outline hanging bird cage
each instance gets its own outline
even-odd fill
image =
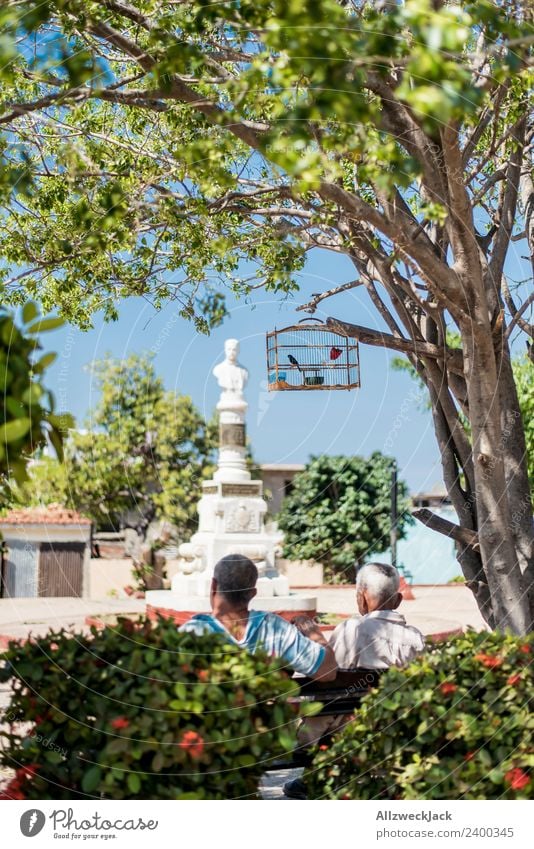
[[[268,389],[272,391],[295,390],[348,390],[360,387],[360,370],[358,341],[331,329],[318,319],[305,319],[304,322],[267,333],[267,351]]]

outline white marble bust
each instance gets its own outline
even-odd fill
[[[248,379],[248,370],[240,365],[237,360],[239,352],[239,342],[235,339],[229,339],[225,341],[225,360],[217,365],[213,370],[213,374],[216,378],[222,390],[242,398],[243,391]]]

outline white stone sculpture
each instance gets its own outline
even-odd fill
[[[243,396],[243,391],[248,380],[248,370],[238,363],[239,343],[237,339],[228,339],[225,343],[225,360],[214,367],[213,374],[216,378],[220,387],[230,396],[241,399]]]

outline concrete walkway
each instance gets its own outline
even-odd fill
[[[49,630],[64,627],[73,627],[78,630],[86,629],[85,618],[114,614],[143,614],[146,603],[141,599],[109,599],[93,600],[77,598],[15,598],[11,599],[0,599],[0,650],[7,637],[25,638],[31,633],[39,637]],[[484,624],[470,591],[461,585],[417,586],[413,588],[415,600],[402,602],[401,609],[409,624],[416,626],[426,635],[441,633],[470,626],[476,629],[484,628]],[[317,595],[319,613],[356,614],[355,588],[345,587],[314,588],[313,593]]]
[[[111,599],[93,600],[78,598],[2,598],[0,602],[0,650],[5,646],[5,637],[26,638],[30,633],[36,636],[42,636],[48,631],[62,628],[73,627],[77,630],[87,630],[85,621],[87,616],[100,616],[108,614],[139,614],[144,612],[145,606],[144,600],[134,599]]]

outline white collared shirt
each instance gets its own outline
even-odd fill
[[[407,625],[404,616],[394,610],[377,610],[363,616],[349,619],[337,626],[333,632],[329,642],[335,654],[338,667],[344,669],[360,667],[372,669],[383,669],[393,666],[402,666],[411,662],[417,654],[424,649],[424,637],[417,628]]]

